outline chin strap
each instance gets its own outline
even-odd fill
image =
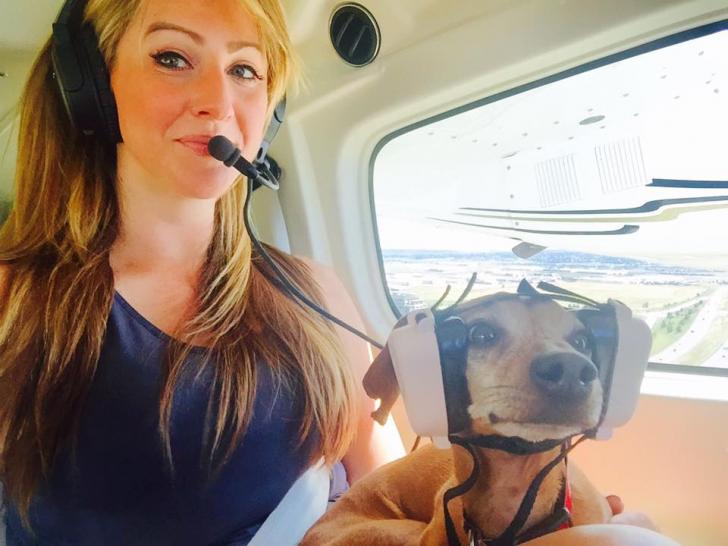
[[[449,510],[448,505],[451,500],[468,492],[476,483],[480,470],[480,464],[473,446],[497,449],[518,455],[523,455],[547,451],[561,445],[561,453],[551,461],[536,475],[523,498],[516,514],[510,525],[499,537],[492,539],[485,538],[485,534],[465,514],[465,531],[469,535],[471,546],[513,546],[559,528],[569,521],[570,513],[566,498],[570,498],[570,492],[568,488],[568,477],[565,476],[564,484],[554,514],[533,528],[524,533],[518,534],[529,517],[539,489],[544,479],[554,467],[567,457],[568,453],[588,436],[583,436],[572,445],[569,438],[562,440],[547,440],[540,442],[529,442],[520,438],[506,438],[494,435],[469,438],[449,435],[450,442],[466,449],[473,459],[473,467],[471,473],[463,483],[446,491],[444,495],[444,511],[448,546],[461,546]]]

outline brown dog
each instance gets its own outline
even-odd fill
[[[467,425],[459,436],[493,435],[516,436],[532,442],[564,438],[596,426],[602,407],[602,391],[585,328],[575,315],[549,299],[497,294],[462,304],[456,310],[471,332],[464,374]],[[350,546],[447,545],[443,504],[443,492],[465,481],[474,465],[465,448],[453,444],[450,449],[438,449],[430,445],[383,467],[355,484],[319,521],[304,538],[302,546],[346,545]],[[464,528],[464,513],[489,538],[499,537],[512,521],[527,490],[537,473],[559,454],[559,448],[525,456],[492,449],[474,448],[482,470],[473,489],[448,504],[461,544],[468,544]],[[571,520],[574,525],[606,522],[612,514],[605,499],[571,463],[567,472],[573,501]],[[386,418],[399,393],[387,348],[374,361],[363,383],[369,395],[382,401],[374,417],[380,421]],[[555,512],[567,473],[562,460],[544,479],[523,530],[531,529]]]

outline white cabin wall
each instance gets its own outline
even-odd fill
[[[369,163],[377,142],[395,130],[444,111],[666,35],[728,17],[726,0],[622,0],[607,3],[600,0],[479,1],[458,2],[455,10],[451,2],[381,1],[362,2],[378,19],[382,34],[382,50],[373,64],[360,70],[348,66],[336,56],[328,36],[328,22],[336,1],[314,3],[319,12],[315,24],[308,24],[309,35],[298,35],[297,45],[305,67],[306,86],[301,94],[290,97],[287,118],[272,151],[288,171],[288,182],[279,193],[293,251],[334,265],[364,308],[363,312],[373,333],[384,338],[394,318],[385,298],[377,258],[370,207]]]
[[[329,41],[327,25],[336,1],[319,1],[296,36],[308,79],[307,90],[289,101],[289,115],[273,153],[288,170],[288,182],[279,193],[293,252],[308,255],[335,267],[356,298],[371,334],[383,341],[395,319],[386,301],[374,240],[370,203],[369,161],[378,142],[396,129],[464,104],[679,31],[728,18],[728,3],[724,0],[650,0],[632,1],[566,0],[437,2],[372,0],[362,2],[378,20],[382,34],[382,49],[376,62],[363,69],[350,68],[337,58]],[[590,442],[578,448],[573,457],[604,492],[621,494],[630,509],[648,512],[665,533],[690,546],[714,546],[728,542],[728,519],[724,516],[728,489],[728,403],[643,395],[635,417],[608,442]],[[414,438],[400,403],[393,412],[406,446],[411,446]]]
[[[612,438],[606,442],[588,441],[575,448],[571,456],[604,494],[614,493],[622,497],[628,509],[646,512],[655,520],[662,531],[686,546],[715,546],[728,544],[728,519],[726,515],[728,488],[728,402],[683,399],[649,395],[643,395],[633,419],[623,427],[616,429]]]

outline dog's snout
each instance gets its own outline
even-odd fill
[[[531,379],[540,391],[550,397],[557,398],[565,402],[576,402],[585,399],[591,391],[594,382],[598,374],[595,365],[587,359],[579,355],[570,353],[557,353],[540,357],[532,362],[530,370]]]

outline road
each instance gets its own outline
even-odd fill
[[[684,335],[656,355],[652,356],[650,360],[654,362],[676,363],[682,357],[697,347],[708,334],[713,323],[722,311],[721,310],[728,295],[728,287],[719,287],[713,293],[697,315],[690,328]],[[726,350],[725,346],[720,350]]]

